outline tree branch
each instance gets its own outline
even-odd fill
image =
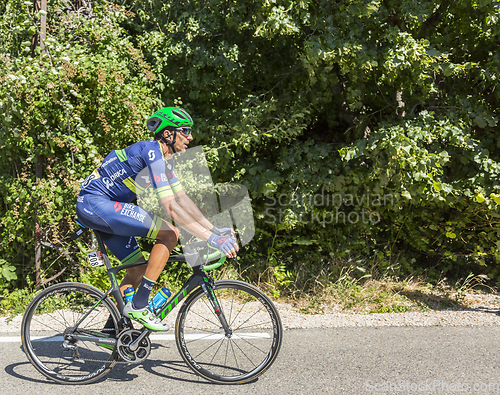
[[[444,13],[446,12],[450,1],[448,0],[443,0],[439,6],[433,14],[424,22],[422,24],[417,36],[418,39],[425,37],[428,31],[436,28],[438,24],[442,21]]]

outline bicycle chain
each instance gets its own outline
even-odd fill
[[[77,359],[73,359],[76,361],[94,362],[110,362],[109,360],[103,360],[89,359],[85,359],[79,358]],[[115,364],[120,364],[118,363],[125,364],[133,364],[132,362],[122,361],[114,360],[116,361],[111,361],[111,362],[115,362]]]

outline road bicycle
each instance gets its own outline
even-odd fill
[[[198,375],[214,383],[223,384],[241,384],[254,380],[268,369],[276,359],[282,342],[283,330],[279,314],[271,300],[258,288],[242,281],[230,280],[215,281],[209,272],[224,263],[226,257],[216,250],[212,253],[206,242],[198,241],[185,246],[183,255],[170,256],[169,262],[189,262],[194,272],[180,290],[154,313],[163,320],[186,297],[178,313],[175,325],[175,339],[178,350],[186,364]],[[105,293],[95,287],[80,283],[62,283],[50,286],[37,295],[28,306],[23,318],[21,332],[23,349],[34,367],[45,376],[59,383],[68,384],[79,384],[95,382],[106,374],[118,363],[138,364],[144,361],[151,353],[151,331],[145,328],[136,329],[130,319],[122,315],[124,300],[118,285],[117,275],[120,271],[136,266],[147,264],[147,261],[112,267],[99,231],[93,231],[111,283],[109,290]],[[113,326],[104,328],[110,316]]]

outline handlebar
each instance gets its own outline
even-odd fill
[[[203,267],[205,271],[213,270],[219,267],[226,261],[226,257],[223,253],[216,249],[212,247],[208,246],[207,241],[196,241],[198,242],[188,243],[189,249],[199,249],[206,250],[210,249],[215,250],[209,254],[204,253],[204,251],[199,251],[202,261],[207,263],[215,259],[219,258],[218,261],[211,264],[204,264]]]

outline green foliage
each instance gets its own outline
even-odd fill
[[[27,306],[34,296],[27,287],[26,289],[20,289],[9,291],[7,289],[3,289],[0,295],[0,316],[10,314],[8,319],[12,318],[18,315],[23,314]]]
[[[0,41],[0,105],[3,116],[0,120],[0,175],[2,252],[20,280],[32,269],[34,214],[36,210],[46,240],[61,242],[70,226],[78,184],[110,150],[146,137],[144,119],[159,103],[184,106],[195,118],[195,142],[205,145],[213,180],[245,184],[252,196],[258,235],[241,255],[246,277],[269,282],[277,295],[288,288],[314,289],[314,284],[334,281],[353,260],[360,269],[392,274],[424,273],[437,280],[442,274],[458,279],[471,273],[488,275],[492,282],[500,282],[498,228],[500,193],[497,186],[500,137],[498,130],[500,92],[497,88],[500,71],[500,1],[328,0],[217,1],[213,0],[131,2],[130,12],[105,0],[95,0],[92,11],[73,13],[60,1],[51,2],[49,12],[48,56],[30,48],[34,25],[30,7],[19,0],[9,0],[1,6]],[[35,163],[42,156],[45,176],[35,186]],[[173,272],[165,275],[171,281],[177,281]]]
[[[427,269],[436,276],[442,271],[447,275],[465,272],[472,267],[494,278],[498,277],[498,207],[494,199],[498,191],[497,181],[500,167],[490,156],[483,143],[473,138],[468,127],[462,124],[454,125],[447,118],[439,119],[423,111],[419,117],[397,126],[381,127],[367,138],[341,150],[341,157],[352,169],[343,172],[343,180],[349,184],[349,191],[354,194],[370,193],[391,197],[391,204],[376,208],[380,221],[376,226],[388,238],[389,244],[383,247],[392,255],[398,255],[401,267],[397,274],[407,273],[415,269],[407,259],[417,260],[425,253],[426,262],[419,262],[416,272]],[[493,263],[486,269],[486,261]]]
[[[4,286],[5,284],[15,280],[17,279],[16,270],[15,266],[10,265],[6,260],[2,259],[0,259],[0,288]]]
[[[75,214],[74,202],[79,189],[79,184],[110,150],[123,147],[145,137],[144,119],[151,113],[154,100],[150,93],[150,83],[156,79],[140,52],[119,25],[129,14],[119,7],[108,8],[105,1],[89,15],[65,11],[63,2],[51,2],[48,23],[50,33],[44,42],[47,49],[43,54],[38,46],[34,52],[29,48],[35,27],[31,7],[22,1],[11,0],[0,22],[1,39],[0,62],[3,72],[0,76],[0,145],[2,152],[0,167],[0,193],[4,204],[0,207],[1,229],[3,243],[1,248],[19,274],[22,265],[28,273],[33,273],[33,239],[36,217],[40,225],[43,239],[59,246],[73,227],[72,220]],[[67,261],[60,260],[44,274],[47,278],[67,265]],[[41,165],[44,177],[37,181],[35,177],[37,160]],[[12,282],[17,279],[14,272],[6,279]],[[10,28],[13,18],[17,21],[16,28]],[[4,276],[8,267],[2,265]]]

